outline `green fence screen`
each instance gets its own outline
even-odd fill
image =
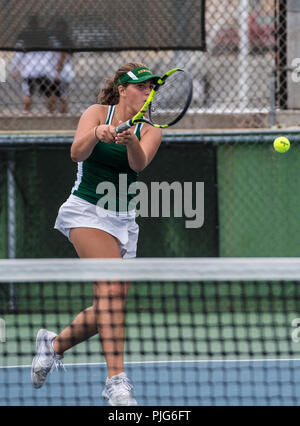
[[[274,151],[272,141],[280,132],[257,132],[236,133],[184,133],[166,134],[156,157],[146,170],[140,174],[140,179],[150,188],[152,182],[180,183],[192,182],[192,201],[195,205],[197,182],[204,182],[204,225],[190,230],[186,226],[187,217],[174,217],[174,197],[171,196],[171,217],[138,217],[140,232],[138,257],[221,257],[300,256],[300,190],[300,146],[298,132],[281,132],[291,139],[291,149],[283,155]],[[7,206],[7,172],[9,153],[14,153],[14,178],[16,205],[15,233],[16,237],[16,258],[31,258],[76,257],[75,251],[66,238],[53,228],[59,207],[68,197],[76,177],[76,164],[71,161],[69,153],[72,136],[29,136],[2,135],[0,139],[0,257],[8,257],[8,223],[10,219]]]

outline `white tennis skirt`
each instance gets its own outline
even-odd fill
[[[62,232],[72,244],[70,237],[70,229],[78,227],[87,227],[102,230],[114,236],[119,242],[121,254],[123,258],[132,258],[136,257],[137,244],[139,231],[139,227],[135,220],[136,215],[135,210],[124,212],[115,212],[104,209],[89,202],[81,198],[71,194],[65,203],[60,207],[54,228]]]

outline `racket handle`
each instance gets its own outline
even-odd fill
[[[131,120],[129,120],[125,122],[116,127],[116,133],[120,133],[130,128],[131,128],[132,124],[131,126]]]

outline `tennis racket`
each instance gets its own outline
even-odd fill
[[[169,71],[157,80],[147,100],[141,110],[131,119],[121,124],[116,128],[116,132],[120,133],[140,122],[145,122],[157,128],[166,128],[171,126],[178,122],[185,114],[188,109],[192,99],[193,89],[193,84],[191,76],[188,72],[182,69],[176,68]]]

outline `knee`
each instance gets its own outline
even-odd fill
[[[116,300],[125,300],[128,292],[128,283],[112,282],[108,283],[96,283],[94,287],[94,305],[93,303],[94,308],[99,306],[99,304],[104,303],[110,302]]]

